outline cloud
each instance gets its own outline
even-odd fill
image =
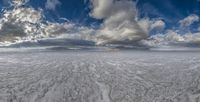
[[[63,23],[50,22],[45,20],[42,9],[38,10],[31,7],[21,6],[26,4],[29,0],[13,0],[11,4],[12,8],[6,9],[4,10],[0,19],[0,45],[21,43],[29,41],[39,42],[38,41],[46,42],[51,41],[51,45],[54,40],[57,46],[58,43],[65,44],[67,43],[62,43],[62,41],[67,42],[69,39],[74,45],[76,41],[81,42],[87,41],[96,43],[97,45],[112,44],[125,44],[132,45],[136,44],[141,43],[146,46],[151,47],[176,46],[195,46],[200,45],[200,32],[193,33],[189,33],[181,34],[179,29],[175,30],[165,30],[166,23],[160,18],[155,19],[145,18],[138,18],[136,6],[136,2],[129,0],[90,0],[91,4],[91,9],[90,16],[103,21],[99,29],[94,29],[90,27],[83,26],[77,25],[64,18],[59,19],[63,19]],[[193,14],[179,21],[181,26],[187,27],[195,22],[199,21],[199,17]],[[47,0],[55,5],[48,8],[48,9],[55,10],[56,6],[60,4],[52,3],[55,2],[60,2],[58,1]],[[151,34],[156,31],[154,35],[149,37],[148,33]],[[46,41],[44,40],[49,39]]]
[[[165,47],[169,48],[174,47],[199,47],[200,45],[200,33],[198,28],[197,27],[197,32],[187,31],[189,32],[183,32],[182,27],[189,27],[194,23],[199,21],[199,17],[197,15],[193,14],[191,14],[191,15],[179,21],[180,25],[181,28],[173,29],[169,29],[165,31],[163,32],[165,33],[159,33],[149,37],[150,38],[140,41],[145,45],[151,47],[161,48]],[[146,24],[148,28],[153,28],[151,27],[159,28],[161,27],[162,29],[161,25],[165,26],[163,25],[165,24],[159,21],[157,21],[150,25]],[[143,20],[143,24],[147,22],[151,22],[153,21],[147,20]]]
[[[12,41],[12,42],[20,38],[25,37],[32,34],[34,35],[36,35],[37,34],[33,34],[39,32],[39,29],[37,29],[37,25],[35,24],[40,24],[40,23],[42,20],[42,15],[40,11],[37,11],[32,8],[23,8],[19,7],[11,10],[5,10],[3,13],[2,18],[0,18],[0,31],[1,41]]]
[[[148,38],[141,41],[142,44],[148,46],[148,47],[159,48],[172,48],[189,47],[187,48],[195,47],[199,47],[200,45],[200,32],[199,28],[197,28],[197,32],[193,32],[189,30],[188,32],[183,32],[182,26],[183,27],[190,27],[194,22],[198,22],[199,21],[199,17],[197,15],[191,14],[191,15],[179,21],[180,25],[180,28],[173,29],[169,29],[163,32],[159,33],[157,33],[153,35]],[[153,29],[159,30],[157,29],[162,29],[165,27],[165,23],[163,21],[159,20],[155,21],[154,19],[153,21],[148,19],[141,19],[139,22],[140,26],[144,27],[142,28],[147,30],[144,31],[150,32]]]
[[[15,37],[21,37],[26,36],[26,35],[22,27],[20,26],[22,25],[17,25],[9,23],[4,23],[2,27],[1,26],[0,35],[0,42],[3,41],[12,41],[18,39]]]
[[[44,10],[35,10],[35,9],[31,7],[27,7],[23,6],[21,6],[25,4],[29,1],[23,0],[13,0],[11,6],[13,6],[13,8],[11,9],[5,9],[2,13],[0,20],[0,43],[1,45],[8,44],[8,45],[11,44],[26,41],[36,41],[40,39],[56,37],[63,34],[69,35],[66,33],[70,33],[74,31],[74,29],[79,29],[74,24],[67,21],[62,23],[55,23],[49,22],[43,19],[44,18],[43,11]]]
[[[180,35],[179,30],[167,30],[165,33],[161,34],[157,34],[152,36],[145,40],[144,40],[140,42],[147,46],[152,47],[161,48],[166,47],[170,48],[171,47],[199,47],[200,45],[200,32],[192,33],[181,34]]]
[[[92,10],[90,14],[90,16],[94,18],[103,20],[104,21],[100,28],[96,33],[96,40],[97,44],[117,43],[121,43],[126,42],[132,43],[136,41],[138,41],[147,37],[147,35],[142,29],[139,25],[137,21],[135,19],[137,15],[136,5],[135,2],[128,0],[90,0],[92,5]]]
[[[150,29],[152,30],[156,29],[154,30],[163,30],[165,27],[165,22],[161,20],[155,20],[157,21],[153,21],[153,22]]]
[[[154,30],[159,31],[163,31],[165,27],[165,25],[166,25],[164,21],[159,19],[150,20],[149,18],[141,18],[143,19],[139,19],[138,22],[138,23],[143,30],[147,33],[152,33],[150,32]]]
[[[61,2],[58,0],[47,0],[46,5],[45,3],[45,8],[49,10],[53,10],[54,11],[55,10],[57,6],[61,5]]]
[[[199,21],[199,16],[195,14],[192,14],[182,20],[179,21],[181,27],[188,27],[192,24]]]
[[[30,1],[28,0],[11,0],[11,5],[16,6],[20,6],[25,4]]]

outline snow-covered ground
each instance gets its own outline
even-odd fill
[[[200,102],[200,52],[173,52],[139,51],[58,51],[28,51],[16,52],[12,51],[6,52],[0,52],[0,102]]]

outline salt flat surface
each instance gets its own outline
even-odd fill
[[[0,102],[200,102],[200,53],[196,52],[166,52],[132,51],[106,51],[102,52],[74,51],[58,51],[60,52],[52,51],[41,52],[0,52]]]

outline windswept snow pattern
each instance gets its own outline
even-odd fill
[[[5,52],[0,52],[0,102],[200,102],[200,57],[199,52],[165,52],[131,51],[102,51],[98,52],[94,51],[29,51],[18,52],[9,51]]]

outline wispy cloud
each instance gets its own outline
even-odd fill
[[[61,5],[61,2],[58,0],[47,0],[46,5],[45,3],[45,8],[49,10],[53,10],[54,11],[55,10],[57,6]]]
[[[193,33],[189,33],[181,34],[179,30],[168,30],[164,33],[158,34],[152,36],[147,39],[140,41],[145,45],[150,47],[154,47],[161,48],[166,47],[170,48],[171,47],[199,47],[200,45],[200,32]]]
[[[199,21],[199,16],[195,14],[192,14],[187,17],[179,21],[179,22],[181,26],[182,27],[187,27],[194,23]]]

